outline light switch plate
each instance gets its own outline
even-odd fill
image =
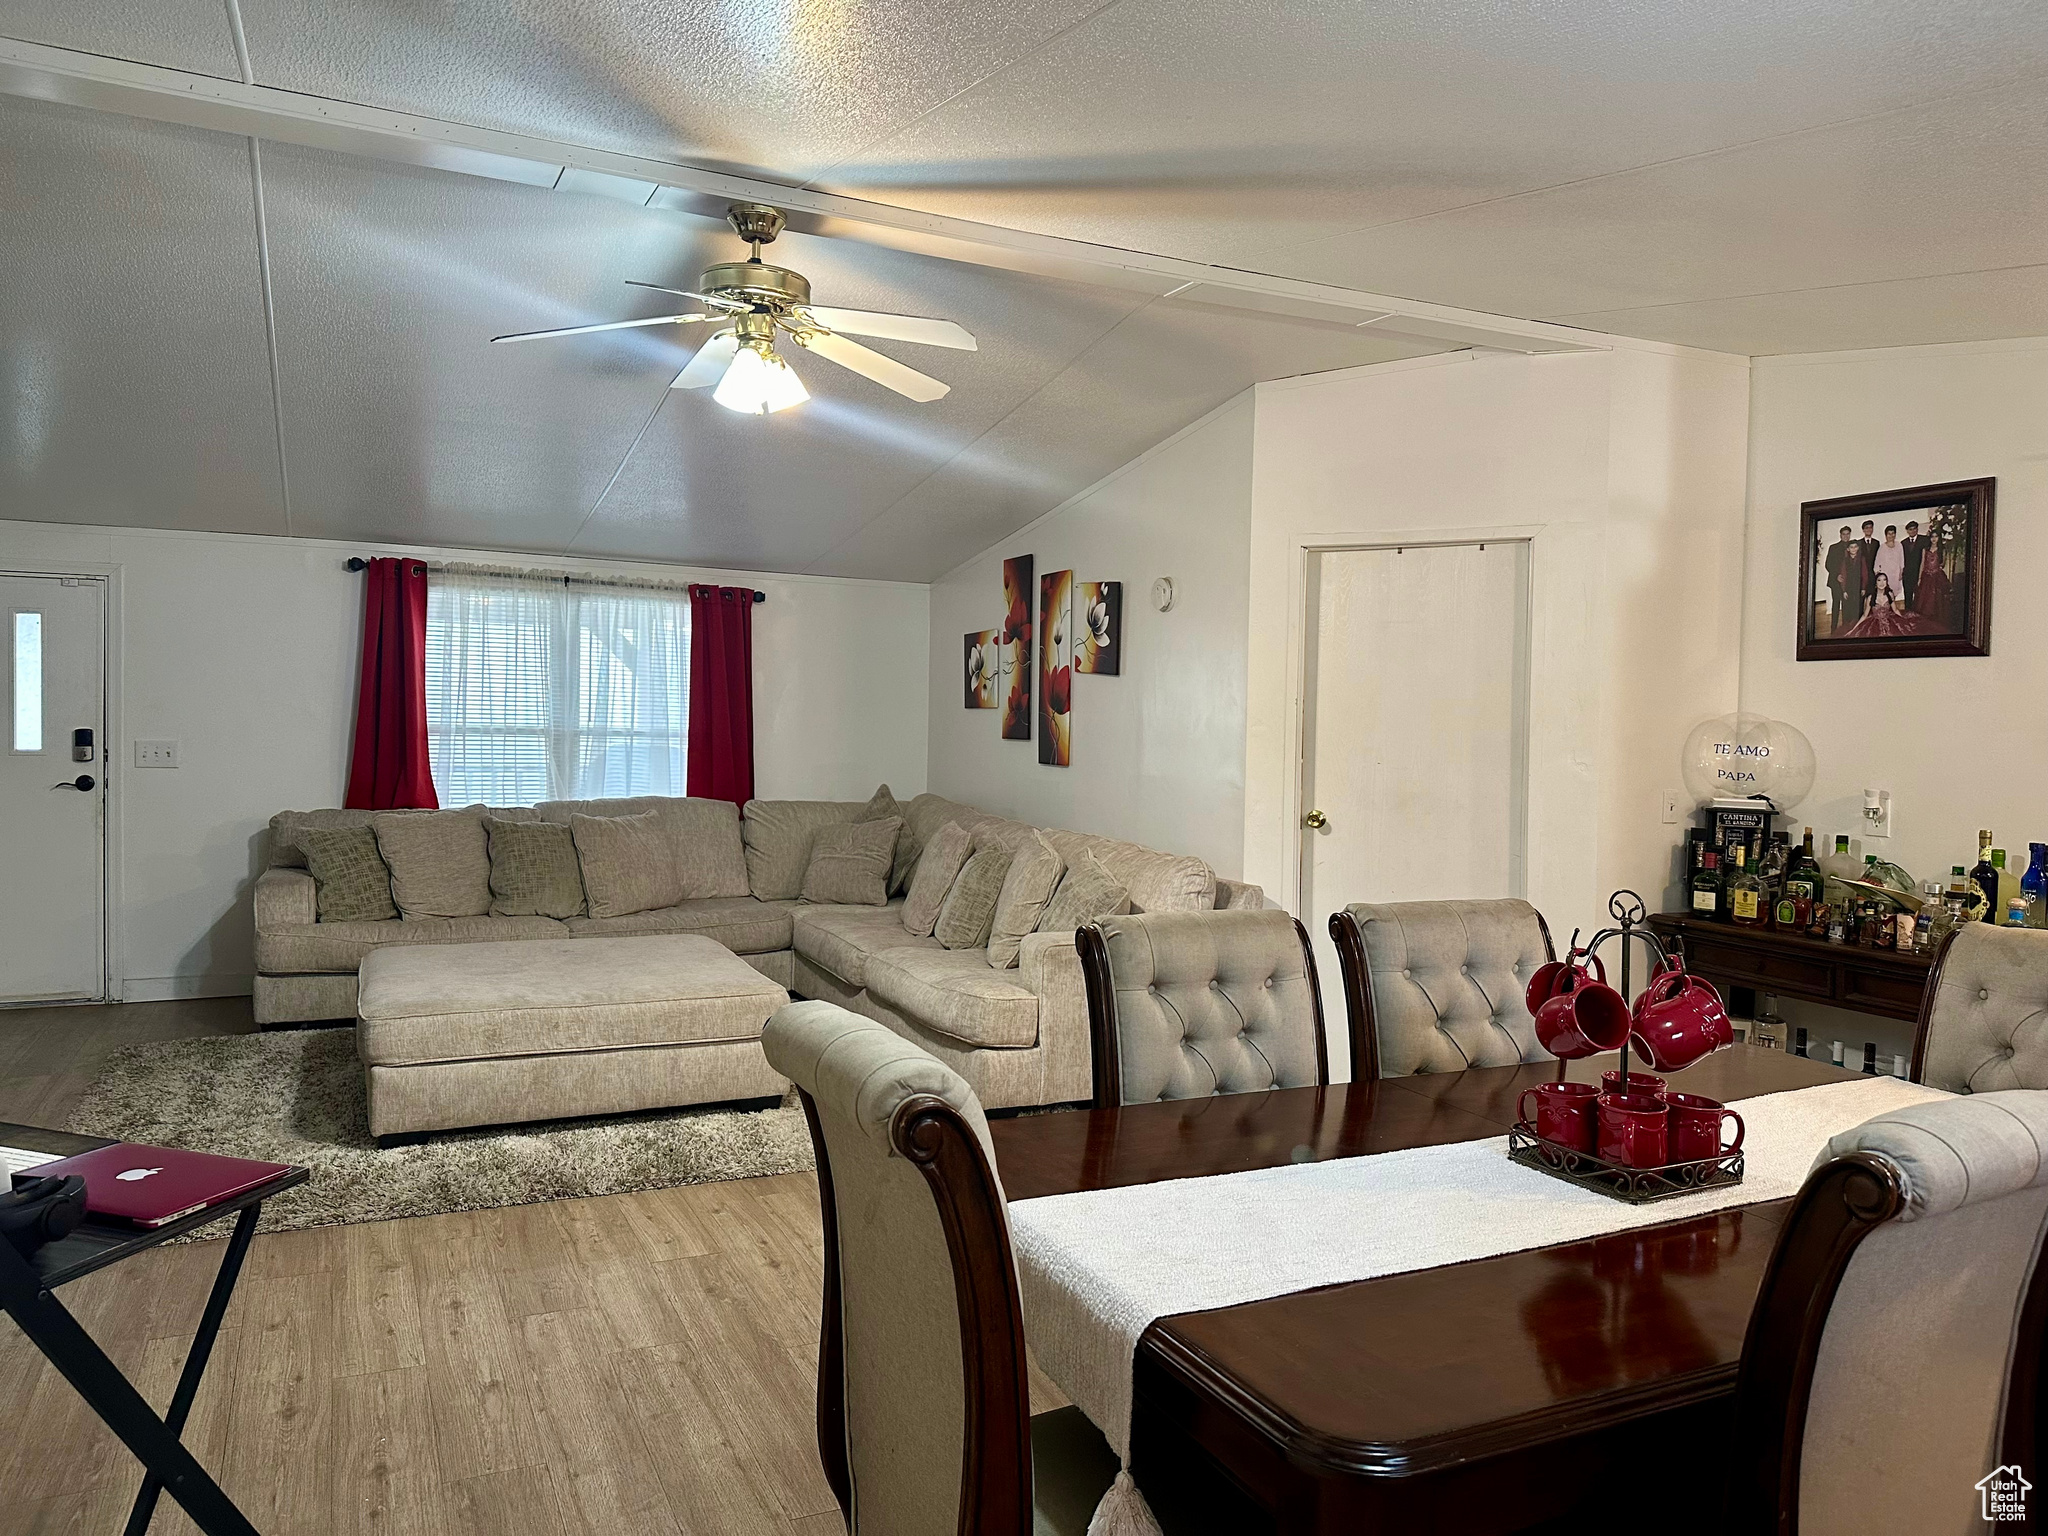
[[[1677,824],[1680,819],[1681,796],[1674,792],[1667,792],[1662,796],[1661,809],[1662,823],[1668,825]]]
[[[179,743],[174,740],[145,740],[137,739],[134,743],[134,766],[138,768],[175,768],[179,766]]]

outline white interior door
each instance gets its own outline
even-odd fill
[[[1323,551],[1311,555],[1304,727],[1302,919],[1315,937],[1333,1037],[1341,1035],[1341,983],[1326,927],[1331,913],[1351,903],[1508,896],[1525,893],[1529,544],[1525,539],[1443,545]]]
[[[106,997],[104,840],[107,758],[105,750],[105,581],[99,578],[0,575],[0,613],[7,627],[0,640],[6,668],[6,752],[0,755],[0,845],[4,845],[7,876],[0,880],[0,1002],[94,1000]]]

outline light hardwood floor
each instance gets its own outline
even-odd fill
[[[822,1249],[814,1178],[805,1173],[490,1211],[258,1236],[187,1432],[187,1440],[265,1536],[844,1536],[843,1525],[819,1464],[812,1425]],[[140,1476],[134,1461],[9,1323],[0,1321],[0,1533],[116,1535]],[[59,1126],[109,1043],[251,1029],[242,1000],[0,1012],[0,1118]],[[65,1289],[65,1302],[161,1410],[195,1326],[221,1247],[213,1241],[158,1249]],[[166,1499],[151,1532],[193,1532],[190,1522]],[[1063,1401],[1040,1381],[1041,1409]]]

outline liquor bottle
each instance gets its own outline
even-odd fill
[[[1944,899],[1949,916],[1949,926],[1951,930],[1959,927],[1968,920],[1972,903],[1981,895],[1972,884],[1962,865],[1952,866],[1951,880]]]
[[[1849,837],[1845,834],[1838,834],[1835,840],[1835,852],[1819,862],[1819,869],[1826,883],[1826,898],[1833,902],[1848,899],[1847,894],[1841,889],[1840,882],[1857,880],[1863,876],[1863,863],[1849,850]]]
[[[1951,929],[1946,906],[1943,900],[1943,887],[1939,881],[1929,880],[1922,884],[1922,905],[1916,926],[1915,947],[1919,953],[1931,953]]]
[[[1757,875],[1746,868],[1745,848],[1739,844],[1733,849],[1734,866],[1725,885],[1729,920],[1739,925],[1760,927],[1767,919],[1768,911],[1765,906],[1762,885]]]
[[[1802,844],[1793,854],[1786,881],[1795,899],[1803,893],[1809,908],[1823,899],[1825,883],[1814,854],[1813,841],[1813,828],[1805,827]]]
[[[1698,917],[1717,919],[1723,918],[1722,886],[1716,851],[1707,848],[1702,855],[1702,867],[1691,879],[1691,902],[1693,914]]]
[[[1916,949],[1916,933],[1918,924],[1916,915],[1912,910],[1901,909],[1896,913],[1895,922],[1894,947],[1900,951],[1910,952]]]
[[[1791,1053],[1803,1059],[1809,1056],[1809,1037],[1807,1027],[1801,1026],[1796,1029],[1795,1042]]]
[[[2000,915],[1998,880],[1999,870],[1990,862],[1992,831],[1979,830],[1979,860],[1969,873],[1969,878],[1983,893],[1986,904],[1982,919],[1986,923],[1996,925]]]
[[[2020,895],[2020,880],[2017,873],[2009,868],[2005,849],[1993,848],[1992,853],[1992,863],[1998,874],[1999,921],[2002,923],[2014,897]]]
[[[2034,928],[2048,927],[2048,843],[2034,842],[2029,844],[2030,860],[2028,868],[2021,880],[2021,890],[2028,900],[2027,926]]]
[[[1863,1051],[1862,1065],[1861,1069],[1864,1075],[1877,1075],[1877,1048],[1875,1042],[1866,1042]]]

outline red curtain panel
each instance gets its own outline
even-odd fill
[[[687,773],[687,793],[693,797],[723,799],[742,805],[754,795],[751,639],[752,589],[694,585],[689,588],[691,615]]]
[[[366,572],[366,603],[354,745],[345,805],[351,809],[439,808],[429,762],[425,682],[425,638],[427,603],[427,570],[419,561],[381,558],[370,561]]]

